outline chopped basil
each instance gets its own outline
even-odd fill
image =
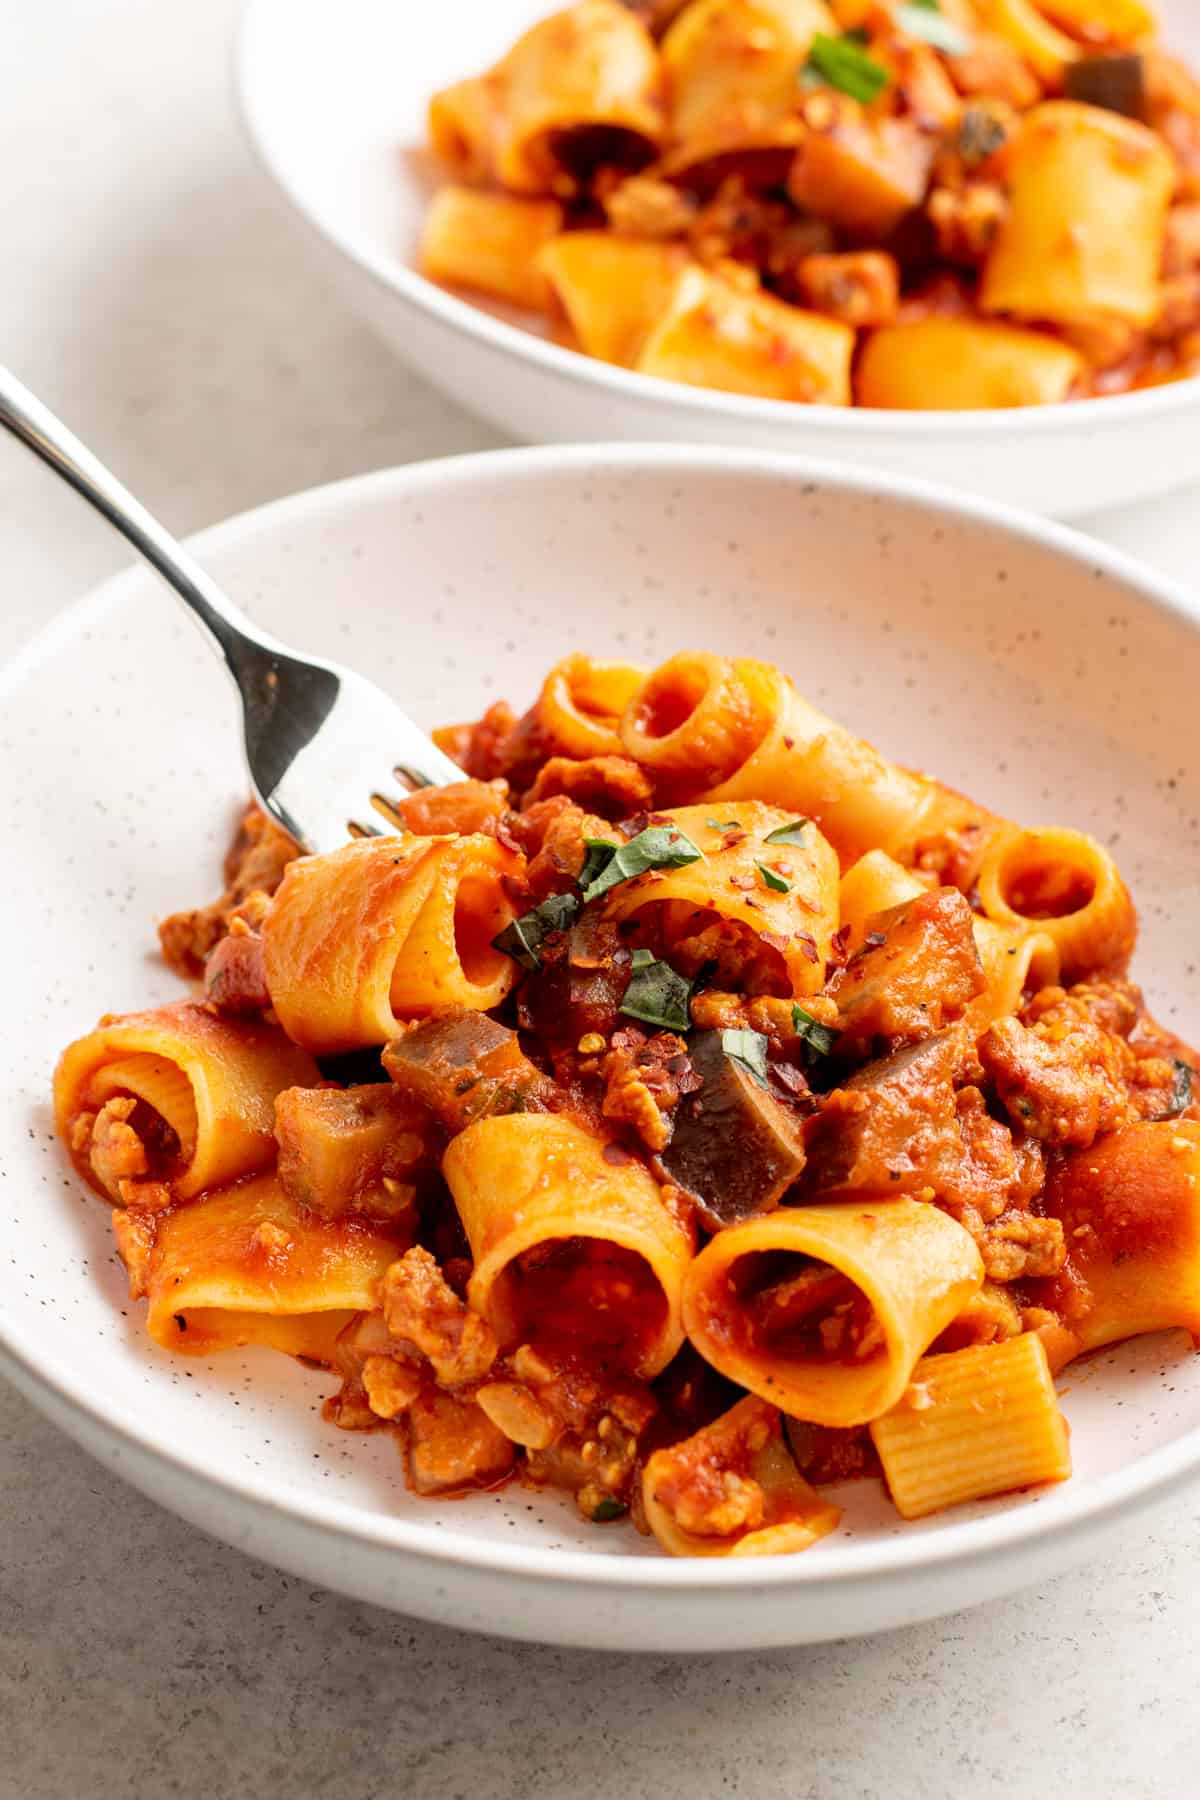
[[[1167,1118],[1176,1118],[1192,1104],[1194,1089],[1194,1071],[1189,1064],[1176,1058],[1173,1062],[1175,1074]]]
[[[729,1029],[721,1031],[721,1047],[727,1058],[746,1070],[761,1086],[766,1087],[768,1082],[767,1055],[767,1039],[763,1034],[746,1029]]]
[[[803,843],[802,833],[811,820],[805,817],[790,822],[766,835],[763,841],[768,844],[799,846]]]
[[[773,891],[784,893],[790,893],[793,884],[777,872],[761,862],[756,862],[756,867],[766,886]]]
[[[691,1021],[689,1004],[693,985],[666,963],[655,958],[646,950],[634,952],[632,974],[619,1008],[622,1014],[663,1029],[683,1033],[690,1029]]]
[[[839,38],[818,32],[813,38],[804,72],[866,104],[875,99],[889,84],[890,72],[868,53],[856,39],[848,34]]]
[[[614,1496],[605,1496],[598,1501],[593,1508],[591,1518],[593,1522],[608,1522],[624,1516],[628,1511],[628,1506]]]
[[[585,838],[586,856],[578,880],[579,888],[586,889],[601,874],[610,862],[618,847],[615,841],[601,839]]]
[[[529,971],[536,971],[540,966],[540,952],[549,935],[567,930],[579,910],[579,901],[573,894],[553,895],[531,911],[513,920],[492,942],[492,947],[511,958]]]
[[[904,32],[951,56],[967,55],[973,47],[969,34],[951,20],[942,15],[936,4],[930,5],[918,1],[914,4],[904,4],[897,7],[894,15],[896,22]]]
[[[806,1055],[812,1059],[828,1057],[832,1053],[838,1033],[834,1029],[822,1024],[797,1003],[793,1003],[792,1012],[793,1028],[805,1048]]]
[[[722,821],[708,817],[705,822],[709,828],[720,832],[725,832],[740,829],[739,823],[735,821]]]
[[[583,877],[590,872],[586,866],[580,878],[585,905],[615,886],[652,870],[685,866],[701,859],[701,850],[674,825],[649,827],[625,844],[614,848],[600,869],[585,883]],[[589,852],[604,840],[587,840]]]

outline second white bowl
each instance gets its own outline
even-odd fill
[[[545,442],[635,440],[738,445],[836,458],[864,467],[932,479],[1052,515],[1068,516],[1146,497],[1200,476],[1200,378],[1088,403],[989,412],[902,413],[788,404],[672,384],[601,363],[546,341],[511,315],[454,296],[417,274],[413,257],[432,184],[423,149],[427,101],[436,89],[489,65],[528,24],[552,10],[557,0],[446,0],[419,13],[388,0],[247,0],[238,46],[237,73],[243,114],[266,168],[313,231],[324,261],[358,312],[398,354],[464,404],[520,439]],[[1200,11],[1188,0],[1170,0],[1161,8],[1167,42],[1200,63]]]

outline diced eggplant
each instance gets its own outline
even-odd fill
[[[571,926],[557,952],[543,960],[543,966],[522,985],[519,1004],[521,1024],[545,1042],[551,1051],[573,1049],[583,1037],[597,1033],[607,1038],[617,1026],[619,1010],[631,973],[631,954],[624,946],[616,925],[584,915]]]
[[[1084,56],[1067,63],[1064,75],[1064,93],[1068,99],[1108,110],[1136,120],[1145,120],[1147,106],[1145,59],[1137,51]]]
[[[839,1053],[849,1055],[869,1053],[874,1040],[911,1041],[929,1038],[954,1018],[986,986],[974,937],[972,912],[958,890],[943,886],[870,917],[864,947],[840,973],[832,991],[840,1013]]]
[[[946,1033],[903,1048],[887,1058],[868,1063],[828,1096],[808,1128],[806,1186],[820,1191],[837,1189],[894,1192],[927,1182],[942,1157],[962,1150],[957,1133],[953,1079],[959,1051],[952,1034]]]
[[[437,1134],[424,1109],[403,1098],[389,1082],[351,1088],[290,1088],[277,1095],[275,1105],[275,1133],[279,1146],[278,1175],[287,1195],[329,1219],[356,1212],[387,1222],[415,1221],[415,1181],[437,1165]]]
[[[784,1106],[756,1079],[747,1066],[724,1053],[721,1030],[694,1033],[688,1046],[692,1067],[704,1082],[699,1091],[683,1097],[675,1114],[672,1140],[660,1157],[670,1179],[695,1199],[702,1222],[711,1231],[772,1210],[803,1169],[805,1156],[801,1127]]]
[[[386,1046],[383,1053],[384,1068],[399,1092],[427,1108],[450,1133],[457,1133],[478,1118],[497,1113],[545,1110],[554,1091],[552,1082],[532,1064],[521,1049],[517,1033],[482,1013],[465,1010],[428,1019]]]

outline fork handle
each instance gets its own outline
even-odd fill
[[[196,620],[214,638],[235,678],[246,650],[282,648],[256,629],[192,557],[76,436],[7,369],[0,365],[0,424],[44,461],[98,511],[133,545],[171,586]]]

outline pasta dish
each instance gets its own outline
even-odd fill
[[[1020,825],[897,763],[808,703],[783,673],[762,662],[688,651],[648,672],[574,653],[555,666],[523,716],[498,701],[476,722],[436,733],[464,779],[380,803],[389,828],[310,857],[253,806],[240,822],[219,900],[161,923],[162,952],[194,993],[149,1011],[108,1015],[64,1052],[55,1076],[56,1123],[79,1173],[111,1207],[116,1243],[155,1344],[185,1356],[267,1345],[334,1376],[324,1415],[335,1427],[393,1435],[412,1491],[433,1497],[518,1482],[566,1490],[589,1521],[629,1520],[675,1556],[798,1553],[837,1527],[844,1482],[880,1478],[903,1519],[1067,1478],[1071,1456],[1053,1377],[1076,1357],[1136,1335],[1178,1327],[1200,1338],[1200,1123],[1195,1054],[1153,1021],[1128,974],[1138,921],[1110,852],[1078,830]]]
[[[1200,366],[1200,81],[1162,48],[1147,0],[580,0],[529,28],[496,64],[435,94],[429,106],[429,139],[443,177],[425,218],[419,264],[432,281],[540,316],[557,343],[646,376],[775,401],[922,411],[1007,408],[1110,395],[1193,375]]]

